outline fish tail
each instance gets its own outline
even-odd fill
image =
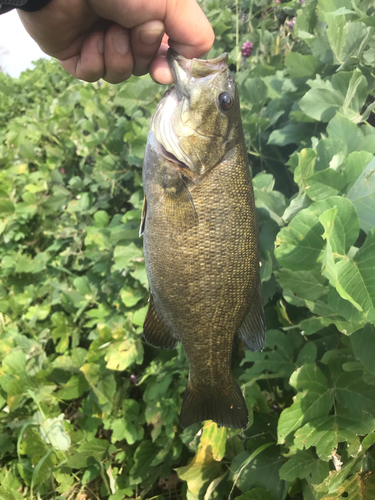
[[[216,387],[206,387],[203,389],[196,390],[190,380],[185,392],[180,417],[181,427],[186,428],[194,423],[206,420],[212,420],[219,425],[231,428],[246,428],[249,421],[247,407],[239,386],[232,375],[231,385],[224,389]]]

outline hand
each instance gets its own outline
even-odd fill
[[[20,18],[28,32],[45,53],[59,59],[61,65],[76,78],[92,82],[102,78],[111,83],[123,82],[133,74],[139,76],[150,72],[152,78],[160,83],[167,84],[173,82],[173,77],[166,60],[166,54],[168,47],[166,33],[169,38],[169,45],[186,58],[199,57],[208,51],[212,46],[214,39],[213,31],[207,19],[195,0],[53,0],[39,11],[33,12],[18,11]]]

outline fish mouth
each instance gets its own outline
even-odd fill
[[[167,60],[171,69],[175,82],[176,91],[178,100],[180,100],[187,92],[187,88],[191,78],[196,79],[207,78],[208,81],[222,70],[227,69],[228,58],[228,54],[225,53],[216,58],[206,60],[194,58],[195,59],[188,59],[182,56],[169,47],[167,54]]]

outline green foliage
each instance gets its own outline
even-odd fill
[[[375,29],[373,1],[308,0],[276,3],[267,0],[205,0],[201,3],[215,30],[216,40],[209,57],[227,51],[240,91],[245,136],[253,175],[261,245],[261,271],[268,335],[264,353],[244,352],[242,344],[237,347],[234,373],[241,384],[250,414],[250,426],[244,431],[226,430],[211,422],[180,429],[179,413],[187,375],[187,363],[181,347],[171,352],[156,350],[142,341],[142,326],[147,309],[148,289],[141,241],[138,236],[143,196],[141,170],[150,117],[165,89],[143,76],[114,87],[105,83],[87,84],[72,79],[54,62],[40,61],[16,81],[0,73],[0,499],[45,498],[109,499],[136,498],[203,500],[286,500],[371,499],[375,490],[375,119]],[[254,43],[251,58],[241,58],[241,47],[246,40]]]

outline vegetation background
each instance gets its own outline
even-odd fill
[[[165,89],[144,76],[114,87],[105,83],[88,84],[74,80],[54,62],[38,61],[35,70],[23,73],[18,81],[0,73],[0,500],[42,499],[117,500],[125,498],[208,500],[214,499],[267,500],[375,499],[375,127],[375,10],[373,0],[314,0],[283,2],[264,0],[206,0],[201,3],[217,34],[211,57],[227,51],[240,90],[244,128],[253,176],[260,230],[263,292],[268,329],[267,345],[263,353],[252,353],[237,346],[234,372],[243,389],[251,416],[247,431],[221,429],[211,422],[181,430],[178,417],[187,374],[184,350],[160,351],[142,342],[142,325],[147,307],[148,289],[141,241],[138,236],[143,195],[141,169],[150,116]]]

